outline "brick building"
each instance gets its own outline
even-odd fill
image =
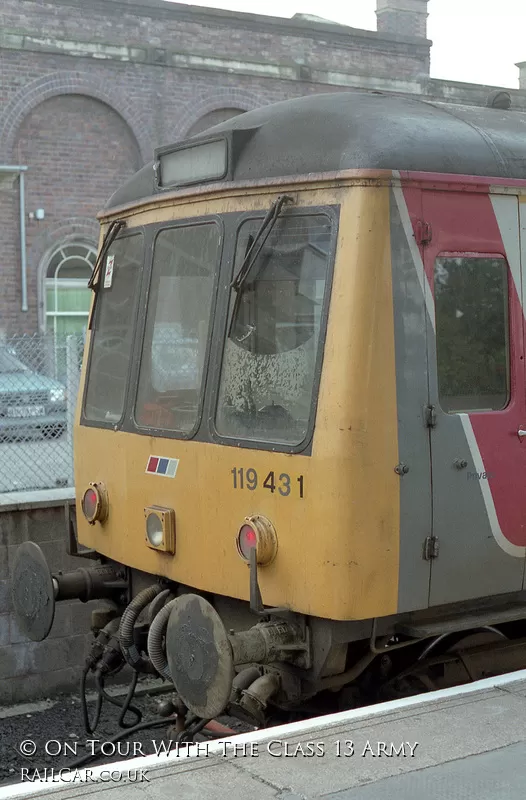
[[[285,19],[201,8],[154,0],[3,0],[0,36],[0,270],[0,335],[51,330],[59,334],[83,330],[90,297],[85,283],[94,262],[99,230],[94,215],[117,186],[151,157],[155,147],[198,132],[230,116],[272,102],[309,93],[370,88],[484,105],[491,87],[434,80],[429,77],[430,42],[426,37],[427,0],[377,0],[378,32],[359,30],[303,15]],[[514,107],[526,110],[526,91],[510,91]]]

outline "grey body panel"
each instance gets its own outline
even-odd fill
[[[431,562],[430,606],[521,590],[523,583],[524,559],[514,557],[507,553],[498,545],[492,532],[482,492],[481,481],[467,477],[478,471],[472,459],[460,415],[443,413],[439,407],[436,374],[430,369],[430,391],[432,404],[436,406],[437,422],[431,433],[433,503],[433,532],[439,541],[439,556]],[[435,341],[429,337],[430,365],[435,363]],[[455,459],[466,459],[468,466],[460,471],[454,465]]]
[[[473,478],[477,468],[463,422],[467,415],[444,413],[439,405],[434,318],[434,303],[423,269],[423,261],[434,263],[436,248],[417,248],[402,189],[391,189],[391,231],[399,459],[409,467],[409,473],[400,477],[400,557],[398,611],[402,612],[518,591],[523,588],[525,559],[507,553],[497,542],[493,532],[480,480]],[[429,561],[423,559],[423,541],[431,534],[438,538],[439,556]],[[442,220],[433,220],[425,205],[426,192],[422,191],[418,214],[437,231]],[[512,227],[508,234],[515,242],[519,239],[518,218],[511,207],[506,217]],[[423,407],[428,403],[435,408],[436,425],[426,429],[423,417]],[[450,244],[440,250],[466,250],[441,227],[440,238]],[[456,460],[465,460],[468,465],[462,469],[457,469]],[[503,199],[506,203],[517,204],[517,196]],[[418,206],[413,197],[413,214]],[[510,427],[514,426],[515,420],[510,418]]]
[[[235,181],[299,175],[348,169],[389,169],[500,177],[526,178],[526,114],[492,108],[479,108],[428,102],[420,99],[383,94],[379,92],[341,92],[318,94],[272,104],[237,116],[188,140],[196,143],[216,134],[233,134],[238,141],[230,178]],[[106,206],[107,209],[149,197],[156,193],[152,160],[112,195]]]
[[[430,192],[422,191],[419,202],[412,196],[412,213],[431,225],[433,240],[431,245],[417,247],[403,192],[396,188],[391,191],[391,227],[399,451],[400,460],[409,466],[409,472],[400,478],[400,527],[399,612],[515,592],[523,589],[525,557],[505,551],[496,538],[488,498],[481,480],[474,477],[480,468],[476,461],[478,449],[468,414],[444,413],[439,404],[433,295],[424,271],[424,262],[430,275],[439,252],[477,252],[477,243],[445,229],[447,215],[436,215],[435,206],[429,202]],[[500,211],[509,229],[506,234],[510,242],[519,242],[519,230],[516,195],[501,199]],[[438,538],[438,556],[429,561],[423,559],[422,541],[430,534]],[[441,203],[454,211],[457,203],[469,203],[469,195],[441,192]],[[427,401],[434,408],[436,419],[434,427],[426,428],[422,419],[422,407]],[[516,411],[510,406],[507,425],[513,431],[521,424]],[[511,267],[520,292],[520,269],[517,258]],[[512,449],[512,462],[505,467],[513,471],[522,468]],[[491,453],[486,450],[485,469],[491,470]],[[425,575],[429,578],[429,595],[424,600]],[[458,459],[467,462],[462,470],[456,466]]]
[[[483,493],[483,479],[474,478],[477,468],[462,419],[468,420],[467,414],[446,413],[440,408],[436,351],[436,335],[428,315],[428,353],[430,402],[436,410],[436,426],[431,429],[432,488],[433,496],[433,535],[439,539],[439,556],[432,561],[429,606],[518,591],[523,587],[524,559],[506,553],[495,539]],[[478,250],[477,241],[464,243],[442,228],[440,234],[442,246],[434,245],[424,248],[424,260],[431,268],[439,251]],[[423,218],[433,227],[433,219],[428,200],[432,194],[423,190]],[[459,470],[455,465],[456,459],[467,460],[467,467]],[[451,193],[451,205],[459,202],[459,193]],[[516,210],[518,199],[512,196],[507,200]],[[515,238],[519,236],[517,216],[515,212]],[[513,411],[503,412],[510,414],[510,428],[514,427]],[[506,466],[511,470],[519,468],[519,463],[510,463]],[[493,464],[487,461],[485,468],[490,472]],[[470,203],[469,194],[461,202]]]
[[[394,322],[399,461],[409,466],[409,473],[400,477],[400,559],[398,611],[403,612],[427,607],[429,594],[430,562],[423,559],[423,542],[430,533],[432,524],[430,456],[429,433],[424,421],[424,408],[428,402],[427,354],[426,343],[426,312],[423,294],[393,190],[390,199]]]

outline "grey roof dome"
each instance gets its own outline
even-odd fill
[[[216,133],[228,131],[251,131],[235,160],[233,180],[244,180],[289,176],[345,169],[392,169],[495,177],[526,178],[526,114],[510,110],[444,104],[375,92],[342,92],[317,94],[269,105],[236,116],[188,140],[198,141]],[[106,208],[154,195],[153,165],[152,161],[137,173],[113,195]]]

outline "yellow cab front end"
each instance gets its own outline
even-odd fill
[[[398,459],[389,224],[389,189],[386,181],[347,174],[338,178],[298,179],[275,186],[268,182],[173,192],[102,215],[103,237],[115,220],[124,223],[102,257],[86,344],[75,431],[78,542],[125,566],[212,594],[249,601],[249,569],[237,539],[240,529],[256,517],[273,531],[272,553],[257,569],[262,604],[331,620],[367,619],[397,611],[399,540],[399,482],[393,468]],[[86,513],[87,493],[94,483],[103,506],[96,515]],[[260,230],[269,212],[285,194],[267,237]]]

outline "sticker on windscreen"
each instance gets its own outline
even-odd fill
[[[104,288],[110,288],[112,284],[113,272],[115,255],[109,255],[106,260],[106,266],[104,276],[104,282],[103,284]]]

